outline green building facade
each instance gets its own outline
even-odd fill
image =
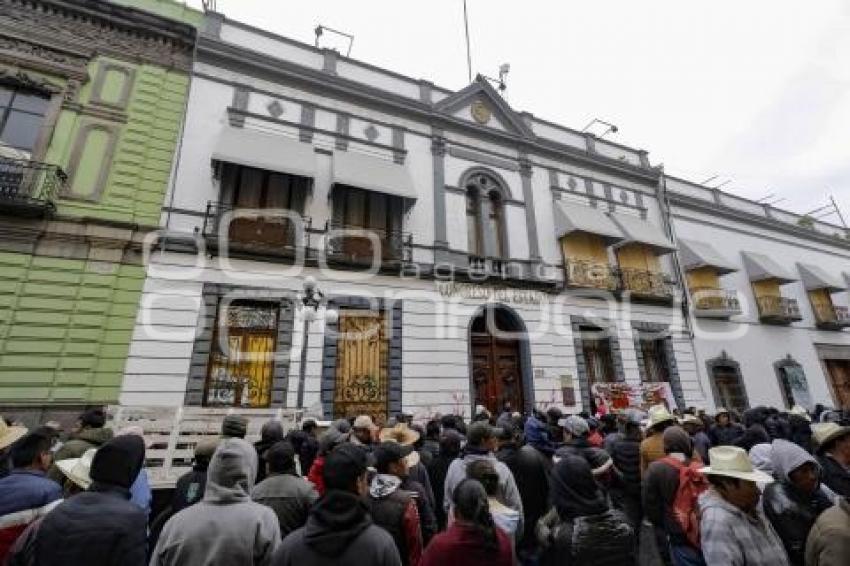
[[[151,231],[157,230],[180,135],[187,100],[198,13],[173,3],[150,0],[107,2],[99,0],[0,0],[0,413],[32,421],[49,418],[69,419],[85,406],[117,402],[145,273],[142,264],[143,241]]]

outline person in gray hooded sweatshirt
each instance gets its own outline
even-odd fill
[[[806,540],[809,533],[820,514],[833,505],[833,499],[823,488],[820,481],[821,468],[815,458],[794,443],[781,439],[773,440],[771,458],[773,462],[776,477],[778,481],[765,487],[763,503],[765,514],[782,541],[792,566],[803,566]]]
[[[253,446],[242,439],[227,438],[219,444],[209,465],[206,489],[202,501],[177,513],[165,525],[151,557],[150,566],[174,566],[188,564],[195,566],[228,566],[233,564],[263,566],[269,565],[280,542],[278,519],[270,508],[251,500],[250,494],[257,471],[257,455]]]

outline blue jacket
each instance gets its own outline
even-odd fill
[[[8,475],[0,480],[0,516],[28,509],[38,508],[62,498],[63,494],[61,486],[55,482],[46,478],[45,473],[31,470],[18,469],[13,471]]]
[[[131,496],[130,501],[144,510],[147,517],[150,513],[151,509],[152,494],[146,470],[143,468],[130,488],[130,492]]]

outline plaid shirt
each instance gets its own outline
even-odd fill
[[[789,562],[781,541],[762,513],[757,510],[755,516],[748,515],[725,500],[712,489],[701,495],[699,502],[701,513],[700,523],[702,552],[707,566],[788,566]]]

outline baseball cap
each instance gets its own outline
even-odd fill
[[[353,488],[357,479],[365,473],[367,468],[367,458],[365,450],[359,446],[345,442],[334,449],[326,456],[322,474],[327,489],[337,489],[349,491]]]
[[[479,446],[484,442],[494,437],[495,433],[494,429],[486,421],[477,421],[470,425],[467,430],[467,443],[473,446]]]
[[[389,464],[405,458],[413,451],[412,445],[404,445],[391,441],[386,441],[381,443],[374,449],[372,454],[375,461],[376,468],[380,469]]]
[[[558,424],[568,432],[574,436],[583,436],[589,433],[589,427],[587,421],[580,416],[572,415],[558,421]]]

